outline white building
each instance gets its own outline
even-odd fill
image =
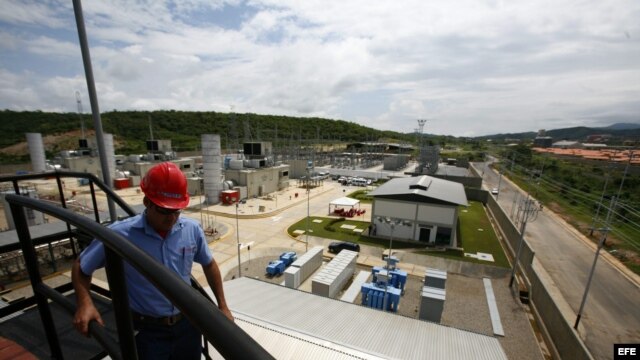
[[[428,176],[418,176],[420,177],[400,178],[391,180],[369,193],[373,197],[371,235],[382,237],[392,236],[397,239],[413,240],[425,243],[451,247],[457,247],[457,237],[458,205],[468,206],[465,190],[462,184]]]

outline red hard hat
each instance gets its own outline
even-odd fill
[[[141,181],[140,186],[147,198],[155,204],[161,207],[171,209],[183,209],[189,204],[189,196],[187,190],[187,183],[186,178],[178,166],[171,162],[163,162],[152,167],[147,173]]]

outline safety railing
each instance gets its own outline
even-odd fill
[[[39,180],[49,178],[54,178],[57,186],[59,202],[61,207],[67,208],[67,199],[65,195],[65,186],[64,179],[71,179],[74,181],[84,180],[89,188],[89,194],[91,200],[94,220],[98,223],[111,220],[109,219],[101,219],[96,194],[96,189],[102,190],[105,194],[107,198],[112,199],[120,208],[124,216],[132,216],[136,214],[135,210],[113,191],[94,175],[89,173],[68,171],[52,171],[50,172],[18,175],[0,176],[0,184],[10,183],[15,194],[24,194],[29,186],[21,186],[21,183],[31,180]],[[76,230],[67,225],[67,231],[46,235],[33,240],[35,245],[49,244],[52,242],[65,239],[70,239],[73,255],[76,256],[76,248],[74,240],[78,235]],[[20,250],[19,242],[0,246],[0,254],[4,254],[13,251]]]
[[[5,197],[11,209],[30,279],[53,357],[62,359],[62,353],[49,306],[48,300],[55,301],[72,314],[75,310],[60,293],[43,283],[37,264],[36,255],[23,209],[28,208],[50,215],[78,228],[104,243],[107,256],[106,267],[109,285],[111,291],[120,345],[115,345],[115,341],[102,332],[99,325],[93,321],[89,327],[90,334],[98,340],[113,359],[137,358],[136,353],[122,260],[126,261],[143,275],[167,297],[202,333],[205,339],[214,346],[223,357],[231,359],[271,359],[271,355],[237,325],[227,319],[223,313],[208,299],[184,282],[180,278],[130,242],[123,236],[96,222],[63,208],[39,200],[12,194]]]
[[[44,173],[0,176],[0,185],[8,183],[15,193],[21,195],[29,195],[25,192],[32,186],[30,180],[55,179],[57,186],[58,194],[53,196],[57,201],[41,201],[58,209],[67,208],[67,197],[65,193],[77,191],[78,187],[70,186],[64,180],[78,181],[89,188],[89,195],[92,206],[93,220],[97,223],[108,223],[110,219],[101,219],[95,190],[102,190],[107,198],[113,200],[119,207],[119,216],[126,217],[135,215],[135,210],[119,197],[117,193],[100,181],[96,176],[87,173],[67,171],[53,171]],[[27,226],[22,226],[16,230],[19,236],[29,235],[31,247],[36,247],[61,241],[70,243],[74,258],[77,257],[75,239],[84,238],[89,240],[96,236],[86,232],[84,228],[72,226],[72,223],[60,218],[66,225],[66,230],[34,237],[30,236]],[[48,298],[52,299],[68,312],[74,313],[73,303],[60,294],[73,290],[71,284],[65,284],[52,289],[42,284],[41,277],[37,275],[36,279],[31,279],[35,293],[45,294]],[[0,310],[0,317],[10,315],[39,303],[38,299],[39,295],[28,297],[14,301]],[[94,338],[110,353],[119,348],[109,337],[100,326],[93,323],[89,328],[95,333]],[[126,314],[122,317],[116,317],[116,323],[126,329],[118,332],[122,344],[132,344],[132,330],[127,328],[131,320]],[[92,285],[91,291],[113,300],[115,306],[120,300],[114,297],[113,293],[126,294],[126,289],[122,288],[118,282],[113,291]],[[25,259],[25,266],[31,278],[31,273],[39,273],[37,262],[32,259],[36,256],[35,252],[28,257],[29,251],[19,255]],[[0,246],[0,254],[17,253],[23,248],[21,241]],[[192,276],[191,281],[193,288],[212,303],[213,301],[196,280]],[[121,262],[120,258],[107,248],[107,264]],[[115,275],[110,274],[113,268],[119,268],[119,266],[107,266],[107,272],[110,279],[119,276],[117,270]],[[50,334],[55,328],[45,324],[45,333]],[[208,342],[205,341],[204,355],[208,360]],[[58,343],[54,333],[51,343]],[[81,216],[91,223],[91,217]],[[55,347],[51,349],[52,354],[58,352]],[[56,262],[51,253],[51,262]],[[27,228],[26,234],[20,234]],[[73,214],[69,210],[66,214]],[[24,210],[19,213],[24,215]],[[31,258],[28,262],[27,257]]]

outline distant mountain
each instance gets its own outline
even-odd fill
[[[599,129],[618,130],[626,130],[639,129],[640,127],[640,123],[617,123],[606,127],[602,127]]]
[[[567,140],[584,141],[589,135],[600,135],[605,134],[610,135],[618,140],[640,140],[640,124],[623,123],[619,123],[606,127],[593,128],[587,127],[577,127],[547,130],[545,135],[557,140]],[[537,136],[537,132],[523,132],[521,133],[514,133],[487,135],[475,138],[479,140],[506,140],[510,139],[519,140],[532,140]]]

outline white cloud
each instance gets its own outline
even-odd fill
[[[640,5],[636,0],[544,1],[529,2],[464,0],[458,1],[334,1],[252,0],[248,2],[194,0],[175,2],[85,1],[84,11],[101,109],[171,109],[228,111],[233,104],[235,111],[304,116],[320,116],[357,122],[377,128],[413,132],[418,118],[431,118],[424,132],[459,135],[477,135],[499,132],[536,131],[538,127],[554,128],[577,123],[631,118],[639,111],[640,71]],[[0,46],[7,55],[0,59],[0,80],[19,90],[6,90],[0,98],[0,108],[62,109],[74,111],[72,98],[67,98],[67,88],[82,86],[83,72],[71,6],[67,2],[47,3],[4,1],[2,5],[15,10],[13,15],[0,14]]]
[[[28,51],[45,57],[50,56],[60,57],[77,58],[80,54],[80,49],[79,45],[64,41],[60,41],[50,37],[41,36],[33,39],[22,40]]]
[[[47,27],[57,29],[67,24],[59,18],[60,13],[64,11],[72,11],[70,7],[70,2],[64,1],[54,1],[49,4],[44,4],[39,1],[27,0],[0,0],[0,22],[19,26],[24,25],[42,27]]]

